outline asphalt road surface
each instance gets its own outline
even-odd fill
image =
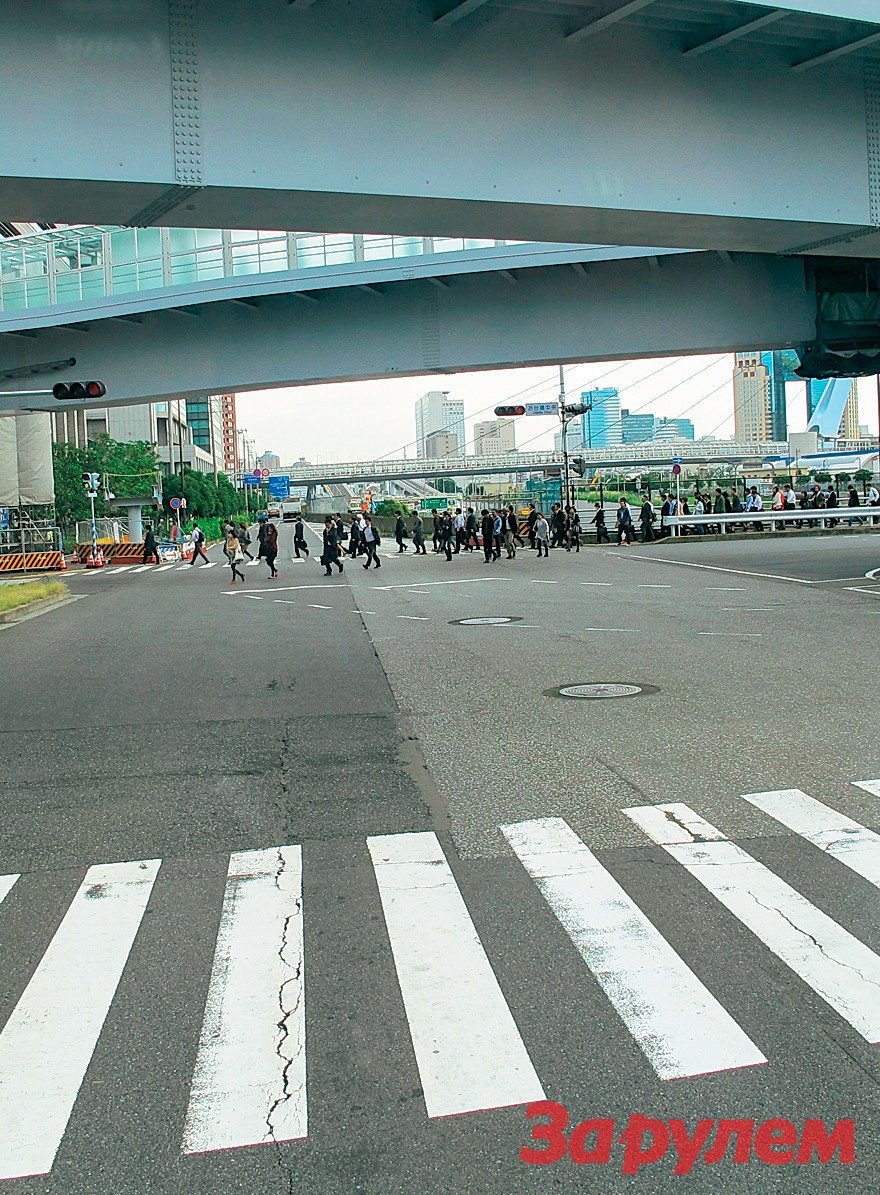
[[[0,1193],[390,1193],[609,1191],[863,1192],[876,1191],[880,1018],[880,756],[877,703],[880,538],[862,535],[602,548],[485,564],[481,554],[416,559],[383,544],[381,570],[347,569],[325,580],[317,563],[282,559],[277,582],[259,564],[232,590],[215,548],[211,567],[129,568],[70,576],[74,602],[0,631],[3,825],[0,858]],[[855,1163],[789,1160],[784,1126],[773,1150],[763,1129],[748,1162],[707,1161],[721,1120],[767,1121],[791,1121],[800,1141],[805,1120],[855,1121]],[[530,1134],[524,1104],[545,1098],[567,1106],[571,1124],[597,1117],[585,1160],[532,1166],[519,1159]],[[637,1180],[623,1172],[626,1140],[600,1161],[611,1118],[616,1142],[636,1114],[704,1135],[688,1175],[654,1126]],[[599,700],[558,697],[560,686],[634,685],[638,694]]]

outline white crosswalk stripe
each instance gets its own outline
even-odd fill
[[[320,906],[304,917],[302,847],[293,844],[231,855],[185,1115],[174,1131],[173,1149],[196,1155],[308,1137],[305,979],[309,933],[322,934]],[[518,1025],[437,835],[423,832],[369,837],[360,867],[372,866],[382,915],[428,1118],[468,1114],[540,1100],[555,1076],[537,1074],[529,1050],[553,1045],[540,1039],[545,1010],[535,1008],[529,1036]],[[727,1082],[774,1058],[766,1041],[756,1045],[724,1006],[726,974],[710,990],[595,854],[561,818],[543,818],[501,827],[512,853],[505,867],[525,869],[556,921],[545,915],[548,932],[566,934],[585,964],[584,984],[597,983],[617,1015],[604,1035],[609,1053],[633,1041],[662,1081],[727,1072]],[[91,866],[0,1034],[0,1179],[50,1174],[120,982],[135,982],[123,976],[162,863],[155,860]],[[623,811],[867,1041],[880,1042],[880,959],[861,942],[690,808],[673,803]],[[745,799],[832,857],[829,868],[840,862],[875,884],[879,835],[795,789],[748,794]],[[0,928],[19,913],[17,900],[4,902],[21,877],[0,874]],[[567,1006],[589,1007],[586,991],[560,994]],[[342,1029],[322,1025],[319,1038]],[[522,950],[535,949],[523,931]],[[519,918],[506,929],[520,936]],[[113,1021],[113,1034],[128,1030]]]
[[[875,796],[880,797],[880,779],[872,779],[874,780],[858,781],[854,782],[855,786]]]
[[[266,1142],[298,1139],[307,1136],[301,847],[290,847],[234,854],[231,859],[205,1015],[184,1133],[184,1153],[206,1152]]]
[[[515,1105],[544,1098],[544,1092],[439,843],[433,832],[369,837],[369,845],[429,1117],[437,1117]]]
[[[799,893],[685,805],[672,803],[627,809],[625,813],[672,856],[823,999],[871,1043],[880,1043],[880,958]]]
[[[745,794],[744,799],[788,827],[827,854],[880,888],[880,835],[832,809],[797,789]]]
[[[108,570],[108,575],[112,575],[117,574],[128,571],[135,566],[129,565],[124,565],[122,566],[115,567]]]
[[[766,1058],[654,927],[631,898],[562,819],[548,818],[502,827],[503,833],[629,1030],[662,1080],[750,1066],[766,1062]]]
[[[96,866],[89,870],[33,976],[0,1035],[0,1180],[49,1173],[145,910],[161,862],[143,861]]]

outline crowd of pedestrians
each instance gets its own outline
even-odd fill
[[[593,528],[596,544],[611,543],[607,519],[611,513],[598,501],[586,530],[576,507],[554,502],[548,512],[531,503],[524,518],[518,516],[512,504],[490,508],[463,507],[432,512],[429,520],[417,511],[408,523],[403,514],[398,514],[393,534],[399,556],[412,548],[414,555],[427,555],[430,540],[433,552],[449,562],[457,555],[482,552],[485,563],[514,559],[526,547],[545,560],[553,548],[579,553],[584,531]],[[880,507],[880,491],[872,484],[865,491],[864,500],[852,482],[843,501],[831,485],[811,484],[799,492],[786,482],[764,498],[753,484],[740,496],[736,489],[695,490],[691,496],[660,492],[658,507],[644,494],[641,503],[631,505],[626,497],[620,497],[613,513],[617,545],[627,546],[637,539],[644,543],[673,534],[670,519],[677,515],[693,516],[694,524],[678,527],[681,534],[705,535],[721,530],[712,515],[743,514],[743,523],[728,522],[730,530],[762,530],[761,512],[804,511],[804,519],[791,520],[796,527],[814,525],[807,512],[838,508]],[[359,561],[364,569],[382,568],[378,550],[382,542],[379,528],[370,514],[354,513],[346,524],[340,514],[325,516],[320,560],[325,576],[344,572],[344,557]],[[247,561],[263,561],[268,567],[270,580],[277,578],[278,528],[264,516],[257,521],[257,558],[251,553],[252,537],[245,522],[223,524],[223,550],[231,570],[230,584],[246,580],[240,568]],[[297,514],[293,530],[293,548],[296,559],[310,557],[303,517]],[[193,548],[191,564],[207,560],[204,534],[196,522],[190,535]],[[144,552],[145,559],[159,559],[154,533],[149,529]],[[853,515],[848,522],[880,521],[880,511],[875,515]]]

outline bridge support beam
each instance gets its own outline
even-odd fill
[[[79,336],[67,327],[42,327],[32,341],[0,334],[0,371],[76,356],[78,375],[103,379],[109,395],[99,406],[303,384],[504,367],[796,346],[814,335],[815,298],[806,284],[803,260],[768,256],[697,253],[665,256],[653,268],[645,258],[595,262],[584,275],[566,264],[520,270],[514,287],[494,272],[452,275],[442,291],[422,279],[386,283],[381,303],[355,286],[323,290],[320,303],[303,304],[286,294],[267,295],[257,308],[244,308],[230,300],[202,304],[200,319],[176,320],[163,311],[143,312],[143,323],[131,325],[109,317],[88,321],[89,336]],[[27,399],[9,398],[9,409],[25,406]]]

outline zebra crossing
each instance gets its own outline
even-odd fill
[[[303,899],[303,847],[292,845],[233,853],[229,862],[207,993],[178,1144],[183,1156],[308,1138],[306,981],[312,916]],[[538,1046],[516,1021],[441,842],[432,831],[369,836],[364,845],[375,886],[428,1120],[474,1113],[542,1100],[553,1075],[539,1075],[532,1058]],[[724,1005],[724,991],[700,978],[597,856],[562,818],[546,817],[501,826],[513,868],[520,864],[584,965],[584,994],[594,980],[660,1082],[773,1066],[773,1041],[755,1042]],[[0,1033],[0,1180],[50,1174],[75,1111],[78,1096],[161,874],[162,860],[152,859],[90,866]],[[880,1044],[880,958],[854,935],[687,805],[675,802],[621,811],[657,845],[869,1044]],[[876,889],[880,886],[880,835],[798,789],[746,794],[743,800]],[[0,952],[3,946],[3,909],[21,876],[0,875]],[[856,782],[859,790],[880,798],[880,780]]]

